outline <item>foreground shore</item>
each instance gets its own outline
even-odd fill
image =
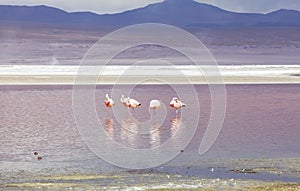
[[[180,167],[165,165],[156,168],[143,170],[129,170],[110,167],[110,170],[98,169],[96,173],[94,167],[92,171],[85,167],[71,167],[58,169],[58,167],[48,168],[43,168],[42,164],[34,163],[26,164],[31,167],[36,167],[27,171],[24,163],[21,168],[9,169],[7,164],[6,168],[1,168],[0,174],[1,178],[0,183],[0,189],[7,190],[101,190],[243,190],[247,191],[270,190],[280,191],[287,190],[300,190],[299,175],[299,158],[286,158],[284,159],[245,159],[233,160],[203,161],[203,166],[202,171],[206,169],[210,169],[206,176],[198,176],[182,171]],[[191,171],[199,167],[187,165],[186,169]],[[166,169],[171,168],[179,171],[176,173],[170,173]],[[278,177],[278,179],[269,180],[264,178],[270,176]],[[288,177],[293,177],[294,181],[288,181]],[[212,179],[211,174],[216,174],[216,177]],[[224,170],[224,173],[220,172]],[[260,177],[266,177],[261,179]]]
[[[271,190],[279,191],[290,190],[300,190],[300,183],[270,182],[247,180],[240,180],[204,179],[198,179],[195,177],[185,177],[176,175],[138,174],[134,174],[126,177],[122,175],[85,175],[63,176],[58,176],[36,177],[29,182],[9,183],[0,185],[0,188],[7,190],[64,190],[106,190],[177,190],[243,190],[248,191]],[[137,181],[137,177],[149,181],[149,184]],[[102,184],[106,182],[107,186],[101,186],[98,184]]]
[[[300,84],[300,65],[250,65],[220,66],[216,67],[212,66],[203,66],[199,67],[193,66],[140,66],[136,67],[126,66],[107,66],[103,67],[85,66],[86,67],[73,66],[39,65],[32,66],[18,65],[2,65],[0,68],[0,85],[73,85],[74,83],[89,84],[134,84],[140,82],[144,84],[162,84],[166,83],[171,84],[184,84],[188,83],[195,84],[219,83],[230,84]],[[78,68],[82,71],[78,73]],[[205,72],[203,73],[203,68]]]

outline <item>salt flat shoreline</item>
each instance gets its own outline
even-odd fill
[[[0,168],[0,176],[4,177],[0,185],[0,189],[9,190],[18,190],[22,189],[31,190],[43,189],[58,190],[74,189],[77,190],[103,190],[104,188],[108,190],[114,190],[118,189],[123,190],[176,190],[180,189],[189,190],[246,190],[252,191],[261,190],[300,190],[300,184],[297,178],[299,175],[299,158],[279,158],[277,159],[240,159],[230,160],[220,159],[215,161],[209,160],[202,160],[204,167],[199,169],[194,165],[186,165],[191,169],[197,169],[197,171],[203,171],[213,168],[217,170],[214,172],[209,171],[206,176],[197,176],[190,174],[165,172],[155,169],[137,170],[115,169],[95,173],[91,173],[89,169],[83,169],[79,170],[76,166],[73,171],[64,169],[57,170],[58,167],[54,167],[45,169],[41,168],[42,164],[34,163],[29,164],[36,167],[31,170],[26,169],[24,163],[21,168],[10,170],[7,168]],[[261,177],[262,173],[265,176],[279,177],[276,180],[260,179],[254,176]],[[285,178],[292,178],[297,181],[289,181]],[[172,168],[180,169],[180,166],[174,165]],[[220,175],[213,177],[212,173],[216,173]],[[242,171],[247,169],[248,173]],[[222,170],[226,172],[222,175]]]
[[[168,66],[156,66],[158,65],[149,66],[90,66],[35,65],[0,65],[0,85],[72,85],[76,83],[83,84],[111,85],[116,84],[186,84],[208,84],[207,79],[211,79],[211,84],[270,84],[300,84],[300,65],[234,65],[230,66],[226,65],[217,66],[203,66],[199,67],[194,65]],[[204,73],[200,71],[209,71]]]

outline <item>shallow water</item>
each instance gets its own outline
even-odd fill
[[[253,175],[236,174],[228,170],[243,167],[249,165],[244,162],[232,164],[226,163],[226,161],[248,159],[258,160],[268,158],[270,162],[254,162],[249,166],[253,167],[273,164],[272,160],[279,158],[287,158],[294,159],[295,168],[299,168],[300,148],[300,127],[300,86],[296,85],[232,85],[227,87],[227,110],[223,127],[216,141],[209,151],[203,155],[198,154],[199,145],[207,126],[211,110],[211,100],[208,86],[195,86],[200,105],[200,121],[195,135],[188,147],[178,151],[179,156],[168,163],[154,169],[158,172],[216,178],[236,178],[293,181],[299,181],[299,173],[279,176],[264,172]],[[118,172],[123,170],[108,164],[96,156],[84,143],[77,129],[72,108],[72,87],[64,86],[57,87],[53,86],[28,86],[24,87],[12,86],[1,86],[0,97],[0,131],[1,135],[0,144],[0,172],[16,172],[23,170],[30,172],[52,175],[63,173],[107,173]],[[141,85],[134,88],[130,96],[139,100],[143,105],[135,110],[132,117],[129,110],[118,122],[113,112],[105,108],[103,102],[106,93],[110,93],[113,86],[98,86],[96,91],[95,102],[100,123],[104,126],[109,138],[126,146],[137,149],[154,148],[164,143],[181,128],[188,128],[196,123],[196,106],[191,103],[196,100],[184,100],[188,105],[177,116],[174,110],[168,106],[169,100],[177,94],[170,86],[150,85]],[[151,119],[151,113],[148,109],[148,104],[151,99],[160,99],[166,106],[166,117],[161,127],[156,121],[163,113],[164,109],[157,111],[156,117]],[[136,134],[141,127],[141,123],[147,121],[148,119],[156,130],[149,134],[140,135]],[[115,97],[116,110],[127,111],[119,102],[119,97]],[[216,164],[214,174],[209,176],[214,161],[224,161]],[[282,160],[280,164],[284,168],[288,166],[289,160]],[[38,161],[36,156],[32,153],[36,151],[43,159]],[[286,172],[294,170],[288,168],[280,170]],[[189,114],[182,118],[184,111]],[[126,89],[123,85],[119,90]],[[186,90],[186,94],[192,93]]]

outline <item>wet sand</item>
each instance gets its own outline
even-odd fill
[[[237,180],[229,179],[231,180],[217,179],[200,179],[196,177],[164,174],[144,173],[135,174],[131,172],[130,174],[108,175],[83,175],[61,176],[48,176],[31,178],[29,182],[20,179],[18,183],[14,183],[0,184],[0,188],[6,190],[80,190],[157,190],[155,191],[164,190],[237,190],[254,191],[263,190],[272,190],[276,191],[295,190],[300,190],[300,183],[269,182],[246,180]]]

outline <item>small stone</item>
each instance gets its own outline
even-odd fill
[[[40,157],[37,157],[38,160],[42,160],[42,157],[38,156]]]
[[[34,155],[38,155],[38,152],[34,152]]]

